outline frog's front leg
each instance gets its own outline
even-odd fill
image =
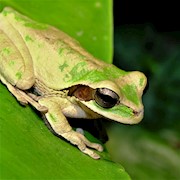
[[[61,111],[61,106],[62,104],[66,104],[67,100],[63,98],[59,98],[47,97],[39,100],[39,102],[42,106],[46,106],[48,109],[48,111],[45,115],[50,125],[55,132],[56,133],[72,143],[72,144],[77,145],[78,148],[84,153],[95,159],[99,159],[100,157],[100,156],[90,149],[88,148],[87,147],[93,148],[99,151],[103,151],[103,149],[101,145],[99,144],[90,142],[85,136],[78,132],[75,132],[69,124],[66,118]]]

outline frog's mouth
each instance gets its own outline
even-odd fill
[[[74,96],[83,104],[94,112],[95,112],[106,118],[117,121],[122,123],[131,124],[135,124],[141,121],[143,117],[143,106],[139,109],[138,110],[134,110],[131,108],[127,106],[120,103],[119,97],[116,93],[109,89],[105,88],[100,88],[94,89],[84,85],[78,85],[70,88],[69,91],[68,95],[70,96]]]

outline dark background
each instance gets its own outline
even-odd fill
[[[114,56],[113,63],[121,69],[128,71],[136,70],[141,71],[147,76],[148,82],[148,87],[146,92],[142,97],[145,110],[144,118],[138,125],[125,125],[113,122],[107,124],[109,139],[107,143],[108,150],[113,158],[113,160],[122,164],[133,179],[151,179],[158,180],[180,179],[180,174],[179,170],[180,164],[180,113],[179,109],[180,105],[180,32],[179,24],[180,12],[178,2],[170,1],[158,1],[148,0],[144,1],[114,0]]]
[[[157,1],[149,0],[144,1],[122,0],[114,0],[114,23],[115,27],[128,24],[141,24],[148,23],[153,24],[157,31],[161,32],[174,31],[178,31],[180,28],[179,29],[180,22],[179,17],[180,19],[180,13],[179,8],[178,1],[161,1],[155,0]]]
[[[144,1],[114,0],[114,64],[120,68],[129,71],[135,70],[142,71],[148,77],[148,87],[147,93],[143,96],[143,100],[145,107],[145,117],[141,124],[153,131],[167,127],[175,127],[180,126],[180,118],[179,107],[178,109],[180,98],[179,94],[180,82],[180,68],[179,70],[180,62],[180,32],[179,23],[180,25],[179,17],[180,17],[178,9],[179,7],[177,2],[169,1],[171,2],[149,1],[150,0]]]

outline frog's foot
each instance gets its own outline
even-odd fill
[[[91,148],[95,149],[101,152],[103,151],[103,147],[99,144],[90,142],[85,136],[80,133],[76,132],[72,130],[69,132],[68,132],[61,134],[65,139],[69,140],[72,144],[77,145],[78,148],[84,153],[88,155],[94,159],[99,159],[100,157],[99,155],[92,150],[88,148],[87,147],[87,146]]]
[[[0,80],[1,80],[3,84],[5,84],[8,89],[16,98],[22,105],[27,105],[28,103],[28,102],[19,92],[19,90],[9,83],[0,75]]]
[[[29,96],[36,101],[39,101],[41,98],[41,96],[37,96],[37,95],[31,93],[27,93],[28,95]]]
[[[47,107],[48,108],[48,112],[46,113],[45,114],[47,120],[49,124],[53,130],[57,135],[61,136],[72,143],[72,144],[77,145],[78,148],[84,153],[88,155],[94,159],[98,159],[101,157],[88,147],[95,149],[101,152],[102,150],[103,152],[103,147],[99,144],[90,142],[90,141],[85,138],[83,134],[74,131],[68,122],[66,118],[62,112],[61,108],[63,108],[63,105],[68,106],[69,101],[67,99],[60,97],[42,97],[38,102],[42,105]]]
[[[37,109],[38,111],[43,112],[47,112],[48,110],[47,108],[41,105],[37,102],[35,101],[23,91],[15,87],[9,83],[1,76],[0,77],[0,81],[1,79],[2,83],[6,85],[8,89],[16,98],[22,105],[27,105],[29,103]]]
[[[36,108],[37,110],[43,113],[46,113],[48,110],[48,108],[44,106],[41,105],[37,102],[31,97],[23,91],[22,91],[18,89],[19,93],[23,96],[22,97],[26,99],[26,101]]]

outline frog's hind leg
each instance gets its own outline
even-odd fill
[[[22,105],[27,105],[28,103],[28,102],[19,92],[19,90],[6,81],[1,75],[0,73],[0,79],[3,84],[5,84],[8,89],[16,98]]]
[[[18,32],[18,31],[11,27],[11,24],[6,21],[2,19],[2,16],[0,16],[0,72],[1,76],[14,86],[22,90],[26,90],[32,87],[35,82],[34,72],[33,67],[33,63],[31,55],[22,37]],[[8,28],[11,29],[11,33],[9,33]]]
[[[1,80],[3,84],[5,84],[8,89],[16,98],[22,105],[27,105],[29,103],[39,111],[44,113],[48,111],[49,110],[45,107],[41,105],[32,98],[25,92],[15,87],[6,81],[1,75],[0,73],[0,80]]]

